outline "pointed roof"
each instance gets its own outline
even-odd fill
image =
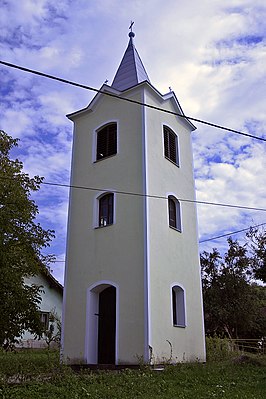
[[[123,91],[132,87],[144,81],[150,82],[149,78],[139,55],[135,47],[133,41],[133,37],[136,35],[131,31],[129,34],[129,43],[121,62],[114,79],[111,87],[120,91]]]

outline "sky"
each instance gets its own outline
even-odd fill
[[[170,87],[175,93],[186,115],[245,132],[266,139],[266,0],[132,0],[128,2],[120,0],[19,0],[0,0],[0,60],[70,80],[99,89],[107,78],[110,85],[127,46],[130,21],[134,21],[134,42],[153,85],[163,94],[168,92]],[[46,182],[69,184],[73,127],[65,115],[87,106],[95,93],[0,65],[0,128],[13,137],[20,138],[19,146],[12,155],[23,161],[25,171],[31,175],[44,176]],[[197,200],[261,208],[266,208],[266,171],[265,142],[220,130],[195,122],[197,129],[192,135],[196,192]],[[52,274],[63,284],[68,202],[68,188],[44,185],[33,197],[39,208],[38,220],[44,228],[55,229],[56,236],[48,251],[56,255],[57,262],[51,265]],[[206,205],[198,205],[198,221],[200,241],[266,222],[266,213],[262,211],[247,210]],[[200,251],[211,251],[214,246],[223,252],[226,248],[226,238],[200,243]],[[231,237],[243,240],[243,233]]]

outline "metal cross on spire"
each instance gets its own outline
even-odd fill
[[[134,21],[131,21],[129,28],[131,31],[132,33],[132,29],[134,22]]]
[[[132,30],[132,26],[133,28],[134,21],[131,21],[130,26],[129,27],[130,31],[128,35],[130,38],[131,39],[135,36],[134,32]]]

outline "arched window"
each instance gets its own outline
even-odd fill
[[[168,204],[169,222],[169,226],[181,232],[181,215],[180,202],[173,196],[168,196]]]
[[[110,123],[97,131],[97,143],[96,156],[96,160],[100,160],[115,154],[117,153],[117,124],[115,123]]]
[[[114,204],[114,195],[113,193],[109,193],[100,197],[99,202],[99,218],[98,227],[102,227],[113,224]]]
[[[174,163],[179,166],[178,146],[178,138],[176,134],[168,127],[167,126],[163,126],[164,142],[164,153],[165,157]]]
[[[172,313],[173,325],[176,326],[184,327],[186,326],[185,307],[185,300],[184,291],[181,287],[176,285],[172,287]]]

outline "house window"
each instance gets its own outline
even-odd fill
[[[164,139],[164,153],[165,157],[177,165],[179,165],[178,148],[178,140],[177,136],[169,127],[165,126],[163,127]]]
[[[180,202],[173,196],[169,196],[168,199],[168,204],[169,222],[169,226],[181,232],[181,215]]]
[[[117,152],[117,125],[116,123],[112,123],[105,126],[97,131],[97,143],[96,156],[96,160],[100,160],[105,158],[116,154]]]
[[[40,319],[44,327],[44,329],[48,330],[49,326],[49,312],[40,312]]]
[[[176,285],[172,287],[172,313],[173,325],[175,326],[184,327],[186,326],[185,317],[185,302],[184,291],[181,287]]]
[[[108,225],[113,224],[113,219],[114,199],[114,195],[113,193],[109,193],[100,197],[99,202],[99,222],[98,227],[103,227]]]

